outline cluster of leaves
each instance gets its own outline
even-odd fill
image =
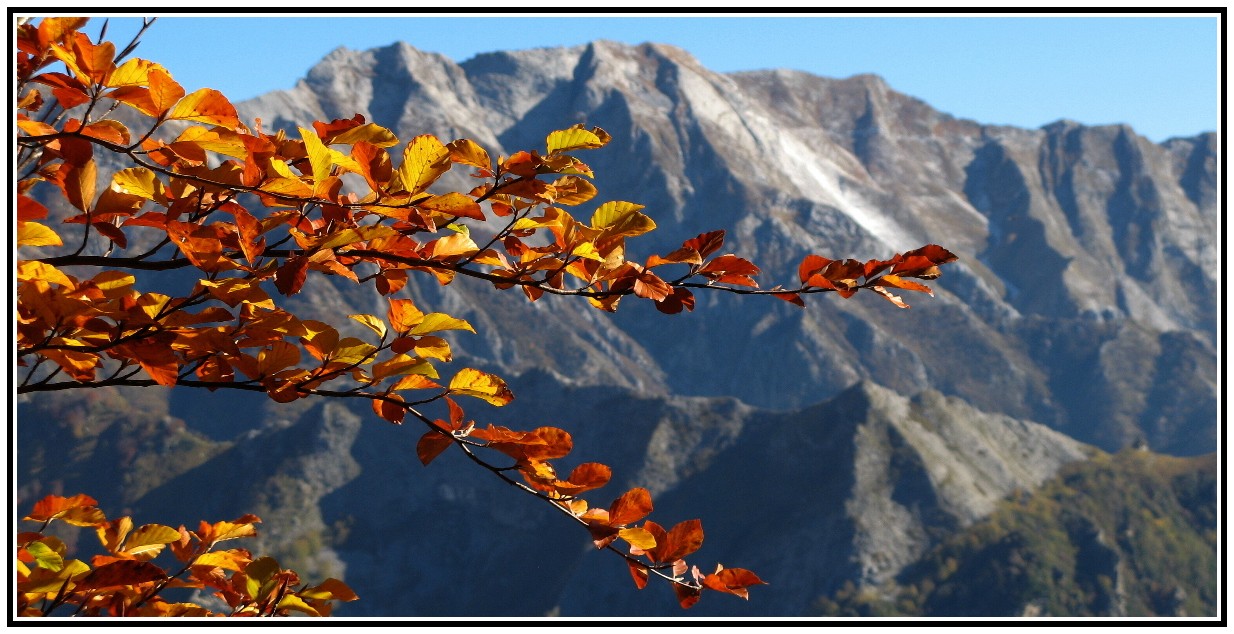
[[[396,425],[413,418],[428,427],[416,450],[425,465],[453,445],[484,468],[586,526],[598,546],[625,556],[640,589],[651,572],[672,581],[685,608],[706,588],[745,597],[747,586],[763,583],[750,571],[732,568],[688,575],[684,558],[700,546],[703,532],[695,520],[666,531],[645,518],[653,507],[646,489],[629,490],[602,510],[577,497],[610,481],[610,467],[586,462],[562,480],[551,465],[573,449],[569,433],[551,426],[522,431],[470,422],[455,398],[473,397],[501,407],[514,397],[501,378],[474,368],[462,368],[445,381],[434,363],[452,360],[444,331],[475,331],[465,319],[423,310],[404,292],[410,273],[427,274],[444,286],[460,275],[485,280],[498,289],[518,288],[533,302],[546,293],[581,297],[600,310],[615,311],[622,297],[644,298],[669,315],[694,308],[697,289],[771,296],[803,306],[806,294],[834,292],[846,298],[865,288],[906,307],[890,289],[931,292],[910,278],[931,279],[955,256],[937,245],[866,263],[808,255],[799,266],[800,285],[760,289],[757,265],[736,255],[722,253],[724,231],[704,232],[668,254],[629,258],[626,242],[657,227],[639,203],[604,201],[585,222],[566,210],[595,198],[594,173],[575,153],[604,147],[611,138],[602,128],[577,126],[547,134],[545,148],[496,158],[468,138],[445,143],[428,133],[402,143],[393,132],[360,116],[298,127],[297,136],[246,126],[225,96],[209,88],[187,93],[160,64],[136,58],[121,62],[134,44],[117,55],[113,44],[86,36],[82,18],[48,18],[17,30],[17,247],[17,362],[27,369],[18,393],[117,385],[182,386],[260,391],[279,403],[312,396],[367,399],[378,416]],[[371,285],[389,302],[385,314],[351,314],[372,336],[346,336],[337,326],[297,316],[278,300],[300,292],[311,273]],[[175,297],[142,288],[138,276],[177,269],[196,270],[198,280]],[[74,210],[62,221],[79,232],[70,245],[45,221],[51,214],[34,190],[56,193]],[[429,191],[456,166],[478,183],[467,191]],[[128,165],[107,175],[100,168],[117,161]],[[126,109],[139,128],[112,115]],[[21,257],[31,249],[49,249],[43,257]],[[429,404],[445,411],[440,417],[427,414]]]
[[[347,585],[333,577],[313,586],[303,584],[295,571],[282,569],[272,557],[255,558],[244,548],[215,549],[222,542],[254,536],[260,519],[252,515],[212,524],[202,521],[196,531],[150,523],[137,527],[129,516],[108,520],[93,498],[82,494],[69,497],[50,495],[36,503],[24,520],[42,523],[39,531],[17,533],[17,615],[22,616],[48,616],[63,606],[76,606],[71,614],[90,616],[287,616],[294,612],[311,616],[329,616],[335,601],[352,601],[358,598]],[[93,528],[106,554],[95,555],[89,564],[78,559],[68,559],[66,543],[45,531],[56,520],[71,526]],[[166,600],[166,590],[210,590],[231,609],[225,614],[216,614],[193,602]],[[164,553],[170,553],[178,563],[176,573],[153,562]]]

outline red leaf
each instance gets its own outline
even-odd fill
[[[732,254],[728,254],[716,258],[702,267],[699,271],[700,274],[705,274],[721,275],[725,274],[747,276],[758,275],[760,271],[757,266],[745,259]]]
[[[737,568],[720,569],[716,574],[706,575],[703,580],[703,585],[710,589],[735,595],[748,600],[748,592],[746,588],[753,585],[767,585],[757,575],[748,570]]]
[[[701,234],[683,243],[683,248],[687,248],[695,250],[704,259],[708,257],[721,248],[724,242],[725,231],[720,230]]]
[[[693,311],[695,304],[695,299],[693,293],[685,288],[680,287],[674,289],[672,294],[655,304],[656,308],[661,312],[667,314],[675,314],[680,313],[683,309]]]
[[[422,464],[426,466],[438,456],[453,444],[453,440],[447,436],[435,431],[428,431],[418,441],[416,449],[417,455]]]
[[[680,605],[682,609],[688,609],[698,602],[701,594],[701,590],[692,586],[688,586],[674,582],[673,587],[678,599]]]
[[[782,300],[801,307],[805,307],[805,303],[798,293],[794,292],[784,292],[782,293],[773,293],[773,296]]]
[[[646,587],[649,575],[649,571],[647,567],[635,562],[627,560],[628,567],[637,589],[641,590]]]
[[[374,412],[382,418],[394,424],[402,424],[406,412],[406,408],[396,403],[374,398],[371,402]],[[401,402],[402,398],[396,394],[388,394],[387,398],[393,399]]]
[[[122,249],[127,247],[127,240],[125,235],[120,228],[107,222],[92,223],[92,227],[115,244]]]
[[[301,289],[306,279],[309,262],[308,258],[298,254],[290,257],[276,270],[275,285],[283,295],[288,296],[298,293]]]

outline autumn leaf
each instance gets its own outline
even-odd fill
[[[496,406],[503,406],[513,400],[513,394],[502,379],[494,375],[478,370],[470,368],[463,368],[452,378],[448,388],[452,394],[466,395],[478,398]]]
[[[44,522],[58,519],[77,526],[92,526],[105,523],[106,519],[101,510],[97,509],[97,500],[87,495],[80,494],[70,497],[66,497],[55,495],[49,495],[36,502],[31,513],[23,518],[24,520]]]
[[[403,162],[396,174],[397,178],[402,190],[413,195],[422,192],[451,168],[450,151],[434,135],[422,135],[414,138],[408,143],[404,151]]]
[[[634,488],[624,494],[611,504],[609,510],[609,524],[613,526],[625,526],[646,517],[653,509],[650,493],[645,488]]]
[[[59,235],[52,229],[42,224],[35,222],[19,222],[17,227],[16,246],[58,246],[63,244]]]
[[[623,201],[611,201],[603,204],[594,212],[590,222],[592,228],[601,230],[604,237],[632,237],[654,230],[656,226],[653,220],[640,212],[645,206]]]
[[[170,527],[156,524],[149,524],[132,531],[124,543],[124,547],[121,553],[135,558],[142,561],[148,561],[158,555],[167,544],[180,540],[180,534],[178,530]]]
[[[217,90],[203,88],[183,97],[168,114],[167,118],[193,121],[222,126],[233,129],[239,125],[239,120],[234,106]]]
[[[546,147],[548,155],[580,149],[593,149],[603,147],[606,141],[594,132],[584,129],[580,124],[568,129],[551,132],[546,139]]]
[[[766,585],[765,581],[761,580],[756,574],[748,570],[737,568],[723,568],[712,574],[706,575],[702,582],[704,586],[710,589],[735,595],[747,600],[749,597],[747,587],[754,585]]]
[[[147,562],[131,560],[123,560],[106,564],[95,569],[81,578],[75,581],[75,591],[95,590],[117,586],[127,586],[163,580],[167,577],[166,573],[157,565]]]
[[[440,432],[434,431],[429,431],[422,436],[417,443],[416,450],[417,456],[425,467],[454,443],[452,438]]]

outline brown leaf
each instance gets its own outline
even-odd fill
[[[76,591],[95,590],[109,587],[134,585],[166,579],[166,573],[157,565],[146,562],[131,560],[122,560],[106,564],[95,569],[76,581]]]
[[[452,438],[439,432],[433,431],[428,431],[418,441],[416,449],[417,455],[422,464],[426,466],[453,444]]]

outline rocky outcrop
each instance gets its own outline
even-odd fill
[[[655,393],[730,395],[766,408],[800,407],[866,379],[911,394],[928,388],[961,397],[982,409],[1040,421],[1111,451],[1143,437],[1159,450],[1198,454],[1215,449],[1216,390],[1205,370],[1215,362],[1219,216],[1215,193],[1215,142],[1211,134],[1154,145],[1125,126],[1088,127],[1064,120],[1032,131],[957,119],[894,90],[875,75],[830,79],[793,71],[714,74],[678,48],[653,44],[630,46],[604,41],[576,47],[491,53],[460,63],[401,44],[362,52],[338,49],[291,91],[272,93],[241,105],[243,115],[281,124],[361,114],[406,136],[430,131],[444,138],[471,137],[498,153],[541,146],[546,132],[582,120],[610,131],[614,142],[585,158],[598,174],[599,199],[637,199],[661,227],[631,248],[663,251],[704,230],[728,228],[728,247],[762,264],[768,284],[793,282],[796,261],[807,252],[871,259],[931,242],[943,244],[961,257],[937,283],[938,298],[917,300],[912,311],[897,311],[874,297],[816,300],[807,310],[710,294],[699,298],[699,313],[667,318],[643,306],[610,317],[569,304],[549,307],[497,298],[483,285],[456,293],[416,287],[430,301],[451,301],[487,334],[484,342],[459,341],[469,353],[509,373],[544,367],[561,378],[594,385],[615,383]],[[1087,346],[1051,346],[1054,331],[1073,333],[1077,340],[1144,351],[1133,373]],[[1187,385],[1183,404],[1158,393],[1162,381]],[[1102,399],[1089,398],[1092,384],[1112,385]],[[740,371],[704,373],[698,368],[734,368]],[[565,338],[548,351],[543,340]]]

